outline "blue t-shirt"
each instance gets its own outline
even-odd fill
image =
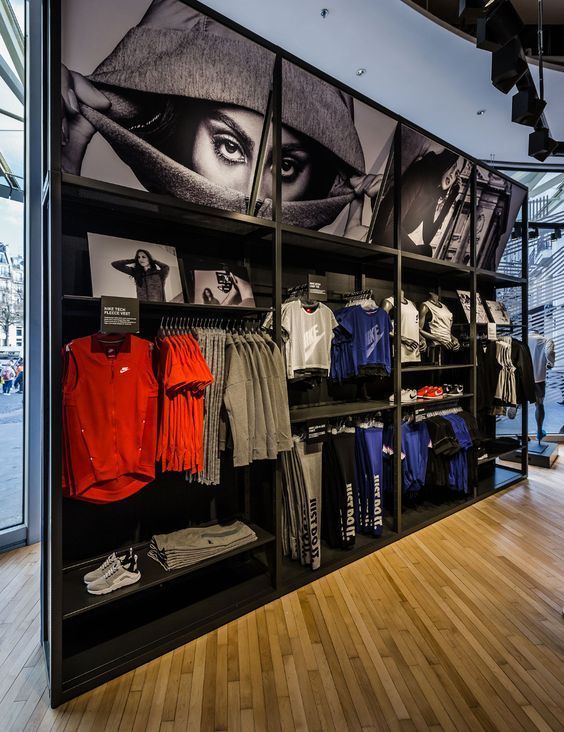
[[[380,307],[370,311],[365,310],[361,305],[340,309],[335,315],[340,326],[336,329],[336,337],[341,349],[346,346],[349,352],[348,357],[345,361],[348,367],[352,366],[354,370],[352,374],[341,374],[341,378],[348,375],[358,375],[362,366],[381,366],[387,374],[391,374],[391,353],[390,342],[391,322],[388,313]]]

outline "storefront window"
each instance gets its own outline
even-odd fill
[[[23,352],[24,334],[23,325],[24,303],[24,90],[24,0],[4,0],[0,5],[0,381],[0,454],[2,458],[2,477],[0,481],[0,531],[22,524],[24,520],[23,469],[23,407],[24,373]]]
[[[529,187],[529,218],[528,283],[529,287],[528,324],[530,333],[536,332],[546,339],[549,347],[551,339],[554,344],[555,363],[552,369],[547,371],[545,405],[544,431],[549,434],[559,433],[564,435],[564,174],[552,172],[518,172],[513,174],[516,179]],[[520,247],[520,240],[512,239],[509,243],[500,267],[505,273],[516,274],[512,269],[514,256]],[[501,295],[510,313],[514,324],[519,324],[521,319],[520,302],[512,298],[510,290],[505,290]],[[537,434],[534,405],[529,410],[529,434]],[[503,432],[512,432],[509,421],[503,421]],[[550,224],[551,228],[536,228],[535,223]]]

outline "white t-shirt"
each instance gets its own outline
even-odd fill
[[[418,343],[417,348],[413,350],[409,348],[402,341],[401,346],[401,362],[420,362],[421,358],[419,346],[419,313],[417,308],[413,302],[407,299],[401,300],[401,337],[409,339]],[[395,305],[393,296],[385,299],[394,307]]]
[[[305,371],[313,369],[321,369],[329,372],[330,364],[331,343],[333,336],[333,329],[337,326],[337,322],[331,309],[319,301],[312,308],[304,307],[300,300],[293,300],[282,305],[282,312],[281,325],[287,336],[285,347],[287,378],[293,378],[296,371]]]

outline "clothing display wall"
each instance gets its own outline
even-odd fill
[[[523,478],[527,470],[527,407],[535,393],[526,327],[527,265],[525,243],[511,273],[484,268],[500,254],[500,238],[489,234],[487,255],[477,267],[477,161],[414,129],[391,112],[306,68],[212,13],[210,18],[185,3],[144,3],[143,13],[132,13],[137,0],[122,10],[129,23],[113,48],[97,49],[93,29],[92,58],[83,64],[81,42],[59,44],[59,15],[44,25],[49,96],[44,141],[49,162],[43,199],[45,228],[44,339],[45,370],[43,628],[52,702],[55,706],[355,560]],[[496,303],[500,288],[511,289],[521,298],[522,317],[498,327],[496,336],[476,319],[475,296]],[[81,146],[65,100],[61,105],[61,62],[70,70],[63,81],[105,95],[111,104],[99,110],[80,97],[78,113],[96,133]],[[526,233],[526,189],[507,179],[507,225],[521,193],[523,228]],[[496,419],[513,417],[511,443],[501,440]],[[252,116],[253,125],[240,149],[230,139]],[[63,4],[65,28],[77,28],[74,3]],[[163,56],[147,65],[147,51],[158,36]],[[499,459],[518,449],[521,462],[511,467]],[[118,324],[131,332],[115,332],[105,319],[109,308]],[[300,156],[286,142],[287,133],[297,136]],[[211,145],[206,156],[195,144],[203,139]],[[469,293],[467,315],[458,292]],[[62,146],[62,128],[71,136]]]

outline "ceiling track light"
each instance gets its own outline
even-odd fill
[[[547,103],[538,97],[536,90],[534,87],[519,91],[512,97],[512,122],[531,127],[536,127],[541,118]]]
[[[492,57],[492,63],[491,80],[493,85],[502,93],[507,94],[526,73],[528,70],[528,65],[519,39],[513,38],[504,46],[493,52]]]
[[[472,24],[476,23],[477,19],[490,10],[495,0],[459,0],[459,18],[468,24]]]
[[[363,76],[366,72],[366,68],[361,68],[363,67],[356,69],[356,75],[359,76]]]
[[[324,19],[328,16],[329,12],[329,9],[327,8],[322,8],[320,12],[321,17]]]
[[[481,49],[487,50],[492,52],[506,45],[507,43],[520,34],[524,27],[524,24],[519,15],[509,0],[500,0],[497,4],[493,5],[490,12],[484,17],[478,18],[476,32],[476,46]]]
[[[551,138],[548,128],[540,126],[529,135],[529,141],[528,154],[541,162],[545,161],[547,157],[553,153],[558,145],[556,141]]]

